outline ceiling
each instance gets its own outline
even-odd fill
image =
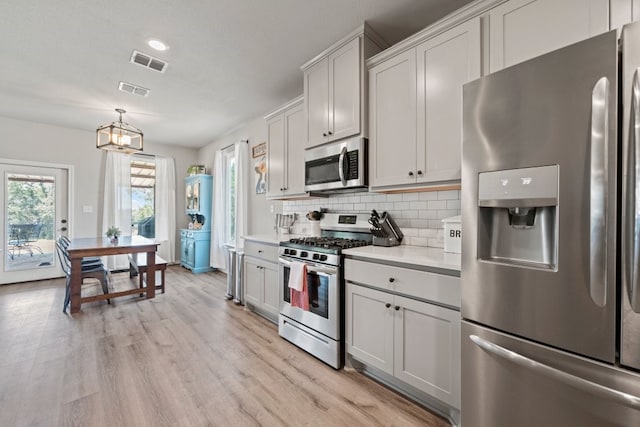
[[[366,21],[390,44],[396,43],[465,4],[470,0],[212,0],[206,1],[164,0],[24,0],[1,2],[0,10],[0,116],[52,124],[90,131],[117,119],[115,108],[125,108],[124,121],[142,129],[147,141],[198,148],[204,146],[241,125],[266,113],[302,93],[302,73],[299,67]],[[134,49],[167,61],[166,73],[159,73],[128,62]],[[149,96],[143,97],[117,91],[120,80],[150,89]],[[166,52],[156,52],[145,44],[149,38],[159,38],[171,46]]]

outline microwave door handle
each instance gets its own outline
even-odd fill
[[[478,335],[469,335],[470,340],[479,347],[492,354],[500,357],[512,362],[517,365],[546,376],[557,381],[594,395],[603,397],[625,406],[633,408],[640,409],[640,398],[636,396],[596,383],[547,365],[477,336]]]
[[[343,186],[347,186],[347,182],[345,174],[345,162],[347,158],[347,147],[343,145],[339,158],[339,177],[341,182]]]
[[[627,169],[626,173],[627,187],[625,194],[626,200],[625,220],[623,224],[625,228],[622,234],[623,258],[623,280],[628,289],[630,305],[634,312],[640,313],[640,235],[640,230],[638,226],[640,222],[640,215],[638,203],[640,199],[638,184],[640,163],[640,152],[637,145],[640,138],[640,92],[640,79],[639,75],[640,69],[636,69],[633,76],[630,109],[629,138],[627,148]]]
[[[606,305],[607,271],[607,243],[606,232],[607,212],[608,158],[607,154],[608,146],[609,80],[605,77],[601,77],[595,84],[592,91],[590,143],[591,147],[590,156],[590,273],[590,295],[592,300],[597,306],[602,307]]]

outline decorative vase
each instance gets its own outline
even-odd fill
[[[111,244],[117,244],[118,242],[118,237],[116,236],[112,237],[110,237],[110,240]]]

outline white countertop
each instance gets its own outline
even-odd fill
[[[415,266],[422,267],[427,267],[457,271],[461,271],[461,254],[448,253],[440,248],[403,245],[393,247],[371,246],[364,246],[345,250],[343,253],[348,257],[354,257],[376,261],[384,261],[407,265],[407,267]]]
[[[241,236],[246,240],[275,245],[277,245],[282,241],[287,241],[292,238],[310,237],[308,235],[288,234],[284,234],[272,232],[273,233],[269,233],[252,235]]]

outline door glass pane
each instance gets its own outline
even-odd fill
[[[329,290],[329,281],[331,277],[310,272],[307,275],[307,284],[309,303],[309,311],[326,319],[329,317],[329,300],[328,296]],[[290,293],[291,291],[288,285],[290,273],[290,267],[283,267],[283,300],[290,304]]]
[[[5,208],[6,228],[6,248],[5,271],[33,269],[50,267],[54,265],[54,248],[55,192],[55,176],[41,176],[10,173],[6,175],[6,193],[7,203]]]

